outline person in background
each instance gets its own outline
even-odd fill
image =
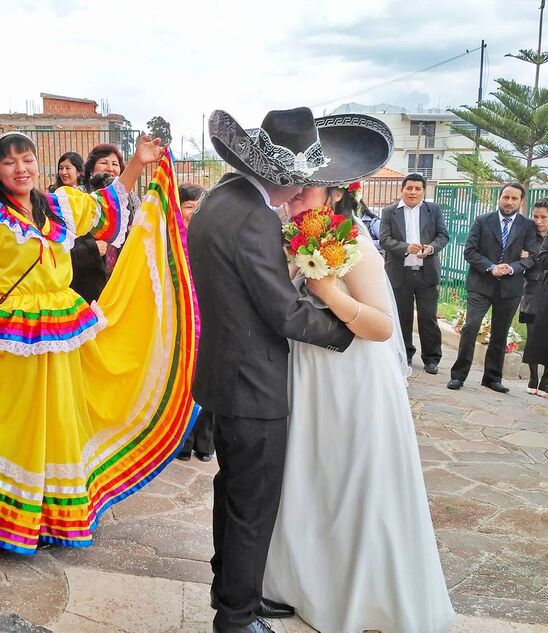
[[[182,215],[185,227],[187,227],[192,216],[205,189],[200,185],[193,183],[184,183],[179,186],[179,195]]]
[[[526,324],[527,332],[527,341],[530,338],[543,286],[544,272],[540,263],[536,258],[534,266],[526,271],[523,295],[520,306],[519,321]],[[533,214],[532,218],[537,230],[537,234],[539,249],[548,232],[548,198],[543,198],[536,201],[533,206]],[[539,381],[538,372],[538,363],[529,363],[530,377],[527,392],[532,395],[539,395],[545,397],[548,390],[548,363],[544,367],[544,372]],[[528,253],[524,251],[521,256],[527,257]],[[544,334],[548,336],[548,330]]]
[[[496,392],[507,393],[510,389],[501,384],[508,331],[521,300],[525,272],[535,264],[532,255],[539,251],[536,226],[519,212],[525,195],[524,186],[517,182],[511,182],[502,187],[497,204],[498,208],[494,212],[478,216],[473,223],[465,245],[464,258],[470,265],[466,281],[467,298],[466,321],[461,333],[457,358],[451,369],[451,378],[447,385],[448,390],[457,390],[462,388],[472,366],[476,340],[484,317],[491,307],[492,313],[490,339],[485,357],[482,385]],[[527,251],[528,257],[522,257],[523,251]]]
[[[119,149],[115,145],[106,143],[95,146],[90,152],[85,162],[83,183],[85,188],[89,192],[93,191],[93,186],[91,180],[94,176],[100,173],[104,173],[111,177],[117,177],[122,174],[125,168],[125,163],[122,155]],[[120,248],[104,245],[99,245],[99,251],[105,249],[104,258],[108,278],[112,272],[118,258],[121,247]],[[140,205],[139,197],[132,191],[129,195],[128,206],[129,214],[128,233],[131,227],[135,213]]]
[[[382,210],[380,245],[385,250],[386,260],[385,267],[395,295],[403,337],[406,345],[409,366],[416,351],[413,340],[414,307],[416,303],[421,351],[425,371],[430,374],[438,374],[438,365],[442,356],[441,333],[437,320],[437,310],[441,272],[439,253],[448,243],[449,237],[439,205],[424,200],[427,182],[423,176],[415,173],[404,177],[401,187],[401,200]]]
[[[56,182],[51,187],[51,192],[62,186],[68,186],[80,188],[83,182],[84,170],[84,161],[81,155],[76,152],[69,151],[65,153],[59,158],[57,168]]]
[[[190,460],[193,450],[195,455],[200,461],[207,462],[211,461],[214,453],[214,421],[213,414],[209,411],[202,409],[191,432],[187,438],[182,449],[177,457],[181,460],[186,461]],[[179,186],[179,196],[184,225],[188,229],[188,225],[197,206],[201,196],[205,190],[202,186],[194,183],[185,183]]]
[[[358,203],[358,209],[357,213],[367,228],[375,246],[379,252],[384,253],[380,245],[380,218],[366,205],[362,198]]]

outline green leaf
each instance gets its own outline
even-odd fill
[[[307,243],[307,247],[309,250],[309,252],[314,252],[312,251],[319,248],[319,244],[316,238],[312,237],[308,239]]]
[[[302,255],[309,255],[310,253],[307,247],[307,246],[303,246],[305,245],[299,247],[297,252]]]
[[[353,224],[352,220],[348,219],[344,221],[338,226],[336,233],[338,239],[341,240],[347,237],[351,229]]]

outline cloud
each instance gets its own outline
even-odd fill
[[[175,150],[179,149],[181,135],[201,140],[202,116],[217,108],[227,109],[245,126],[257,126],[267,110],[319,103],[314,112],[320,114],[344,101],[336,99],[375,88],[381,84],[478,46],[483,36],[488,40],[487,92],[494,89],[493,79],[501,75],[532,83],[533,69],[503,55],[536,45],[539,0],[522,0],[517,12],[514,0],[461,0],[454,2],[426,0],[404,3],[399,0],[279,0],[268,5],[263,2],[212,0],[189,3],[170,0],[154,3],[143,0],[117,0],[105,6],[88,0],[21,0],[16,3],[0,3],[0,20],[3,26],[3,60],[0,111],[25,110],[25,100],[39,101],[40,91],[108,101],[112,111],[123,114],[140,130],[152,116],[161,115],[172,123]],[[412,108],[420,104],[430,107],[472,103],[476,99],[479,70],[478,52],[410,79],[345,100],[372,104],[384,101]]]

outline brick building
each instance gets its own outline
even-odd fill
[[[60,156],[67,151],[75,151],[81,154],[85,160],[91,148],[100,143],[113,143],[121,147],[126,155],[132,152],[134,145],[134,135],[129,128],[129,122],[121,114],[109,114],[104,116],[96,111],[98,105],[94,100],[69,97],[45,93],[41,93],[43,113],[30,115],[20,113],[0,114],[0,133],[18,129],[28,134],[36,142],[41,173],[43,180],[42,185],[46,186],[55,180],[57,161]]]

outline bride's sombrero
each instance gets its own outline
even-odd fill
[[[303,107],[289,110],[270,111],[265,117],[261,126],[252,134],[245,131],[230,114],[221,110],[214,111],[209,120],[209,131],[213,146],[222,159],[237,169],[279,185],[314,186],[334,186],[359,180],[377,171],[388,161],[393,149],[393,137],[388,127],[380,120],[361,114],[332,115],[314,119],[310,108]]]

